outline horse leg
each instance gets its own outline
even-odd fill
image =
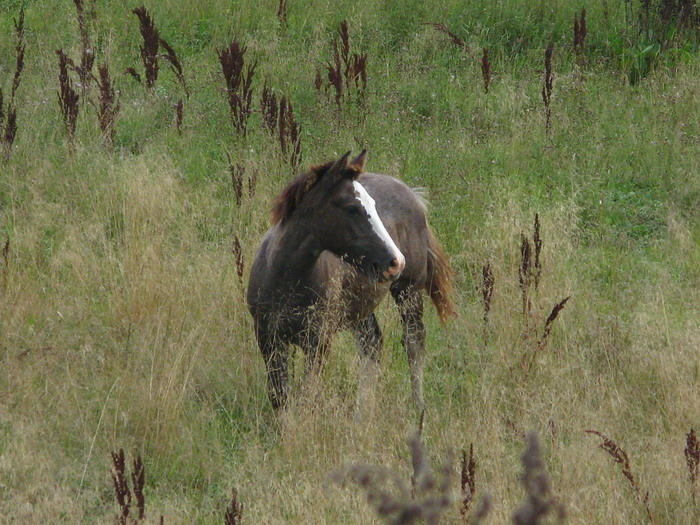
[[[423,384],[423,371],[425,355],[425,328],[422,320],[423,310],[423,299],[420,291],[409,285],[405,287],[396,286],[391,288],[392,295],[398,306],[403,326],[403,335],[402,342],[408,358],[411,372],[411,384],[414,403],[418,410],[422,411],[424,407]]]
[[[287,402],[289,394],[288,379],[288,345],[284,342],[279,340],[273,335],[266,335],[258,326],[256,329],[259,347],[264,359],[267,371],[267,387],[269,399],[274,410],[277,411],[285,406]]]
[[[373,398],[379,373],[379,364],[381,348],[383,343],[383,336],[374,313],[373,313],[353,326],[353,331],[360,356],[360,373],[356,409],[356,417],[360,417],[362,411],[372,412],[373,404]]]

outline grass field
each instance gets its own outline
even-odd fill
[[[684,452],[687,432],[700,424],[700,147],[698,27],[696,17],[684,28],[679,14],[664,22],[662,2],[645,13],[638,3],[604,0],[586,5],[571,1],[421,2],[291,0],[283,22],[278,2],[164,1],[146,3],[161,37],[178,55],[189,96],[163,55],[155,86],[147,89],[135,1],[84,2],[82,35],[74,2],[0,0],[0,76],[5,116],[13,103],[18,131],[0,167],[0,443],[0,521],[11,523],[111,523],[119,513],[111,477],[111,452],[123,448],[129,465],[139,455],[145,464],[146,523],[221,523],[234,487],[244,507],[242,523],[380,523],[361,488],[333,483],[330,474],[349,464],[385,465],[409,483],[412,470],[407,441],[417,427],[397,311],[387,302],[378,313],[386,336],[375,410],[360,425],[354,420],[359,363],[350,334],[337,336],[319,385],[303,386],[301,356],[296,357],[295,402],[277,419],[268,402],[263,365],[243,296],[249,263],[269,222],[270,204],[295,171],[276,134],[265,129],[260,100],[264,84],[291,103],[300,131],[301,169],[353,150],[369,149],[368,170],[393,175],[427,192],[431,223],[455,270],[458,317],[442,328],[432,307],[427,312],[426,408],[423,438],[430,463],[459,465],[460,450],[474,446],[477,503],[487,493],[493,506],[485,523],[507,523],[525,495],[519,480],[525,433],[537,433],[555,497],[566,507],[567,523],[699,523]],[[107,64],[118,102],[112,145],[105,142],[98,118],[100,99],[95,79],[87,86],[69,66],[68,73],[79,99],[75,135],[71,141],[59,104],[59,48],[80,67],[86,34],[97,66]],[[247,45],[245,64],[258,63],[251,82],[252,104],[245,137],[233,124],[218,53],[236,40]],[[340,22],[348,21],[350,53],[366,54],[366,89],[353,88],[339,99],[326,79]],[[540,218],[542,242],[540,284],[529,288],[530,311],[524,315],[520,282],[522,233],[532,242],[535,214]],[[601,431],[626,451],[643,501],[590,429]],[[11,102],[17,38],[14,24],[24,3],[24,69]],[[545,48],[552,42],[551,128],[547,132],[544,102]],[[581,52],[573,50],[573,19],[586,7],[587,35]],[[487,326],[484,321],[482,268],[489,263],[494,283]],[[570,299],[538,349],[550,310],[568,295]],[[460,523],[458,478],[453,485],[455,501],[441,522]],[[484,47],[490,58],[490,82],[485,92],[481,61]],[[462,47],[429,23],[440,23],[464,40]],[[238,196],[230,166],[244,184]],[[243,266],[238,265],[234,238],[240,243]],[[143,78],[141,84],[125,71],[131,67]],[[182,124],[177,126],[177,102],[182,101]],[[324,87],[313,86],[318,70]]]

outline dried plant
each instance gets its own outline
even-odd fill
[[[132,474],[132,481],[134,497],[136,498],[136,504],[138,511],[138,519],[141,520],[145,519],[145,501],[143,491],[145,484],[145,469],[141,457],[137,456],[133,461]]]
[[[132,67],[128,67],[125,72],[132,76],[139,84],[142,83],[141,77],[137,71]]]
[[[16,119],[17,115],[15,100],[15,95],[21,81],[21,75],[24,67],[25,47],[26,49],[24,30],[24,9],[22,6],[18,18],[13,20],[14,24],[16,39],[16,54],[15,69],[10,94],[10,98],[7,105],[7,113],[5,113],[3,95],[2,89],[0,89],[0,139],[3,145],[3,157],[6,163],[11,156],[12,146],[16,137],[17,127]]]
[[[698,513],[697,500],[697,485],[700,460],[700,446],[697,437],[693,428],[692,427],[687,435],[686,443],[686,447],[684,450],[689,476],[691,497],[696,518]]]
[[[176,105],[176,127],[178,134],[182,134],[183,114],[183,100],[179,99]]]
[[[521,258],[518,275],[522,301],[522,309],[523,315],[528,321],[532,306],[530,298],[530,289],[532,282],[532,250],[530,242],[523,232],[521,234],[521,248],[520,250]]]
[[[239,278],[240,283],[243,284],[244,267],[244,263],[242,249],[240,241],[238,235],[234,235],[232,250],[235,259],[237,274]]]
[[[79,110],[79,96],[73,87],[73,83],[68,74],[68,66],[71,62],[62,49],[56,51],[59,58],[59,87],[58,98],[64,121],[68,135],[69,145],[69,151],[72,152],[74,141]]]
[[[245,169],[243,165],[239,163],[234,164],[231,159],[230,155],[227,153],[229,164],[229,169],[231,177],[232,188],[233,188],[237,206],[240,206],[242,202]]]
[[[140,30],[143,41],[143,45],[140,49],[141,56],[144,67],[146,79],[146,86],[149,90],[153,88],[157,79],[159,70],[158,59],[158,52],[160,39],[158,31],[153,20],[144,5],[131,11],[139,18]]]
[[[464,50],[467,54],[471,53],[469,47],[465,41],[455,33],[448,28],[444,24],[433,22],[429,22],[425,24],[431,26],[450,37],[450,42],[456,45]]]
[[[542,271],[542,266],[541,255],[543,244],[543,240],[541,234],[541,226],[538,213],[535,214],[533,233],[534,257],[534,286],[536,291],[538,289]]]
[[[171,66],[178,80],[182,86],[186,97],[189,99],[190,93],[183,73],[182,66],[178,57],[171,45],[163,39],[159,37],[159,44],[166,52],[161,56],[166,59]]]
[[[487,327],[489,323],[489,316],[491,308],[494,288],[494,276],[490,264],[488,262],[482,266],[482,281],[481,288],[483,304],[483,316],[484,326]]]
[[[611,439],[599,431],[593,430],[586,430],[585,432],[599,437],[604,441],[598,446],[610,455],[616,463],[620,465],[621,471],[632,487],[641,503],[644,505],[649,522],[653,524],[654,522],[649,503],[649,495],[648,491],[642,491],[632,472],[628,456],[626,452]]]
[[[566,304],[570,298],[570,296],[568,296],[562,300],[554,306],[550,314],[546,320],[542,336],[538,342],[537,351],[542,350],[546,345],[548,337],[551,331],[552,326],[554,322],[557,318],[559,314]]]
[[[341,109],[343,98],[354,97],[358,105],[364,104],[367,85],[367,54],[351,53],[349,27],[348,22],[344,19],[340,24],[338,34],[332,43],[333,49],[332,61],[326,65],[328,83],[325,88],[333,88],[337,106]],[[316,90],[320,92],[323,85],[320,71],[318,69],[314,83]]]
[[[261,108],[262,122],[264,127],[271,135],[277,130],[278,121],[277,123],[278,115],[278,105],[277,98],[273,90],[268,87],[267,83],[265,83],[263,89],[261,97]]]
[[[475,471],[476,467],[473,450],[473,444],[470,444],[468,458],[466,450],[462,449],[462,455],[460,473],[460,482],[462,499],[461,504],[460,513],[465,523],[469,523],[468,515],[476,493],[476,484]]]
[[[257,65],[256,63],[245,65],[245,55],[247,48],[234,39],[229,47],[218,51],[218,55],[225,81],[232,123],[238,132],[245,136],[247,132],[247,120],[252,111],[251,107],[252,101],[252,81]]]
[[[99,74],[98,84],[99,92],[98,119],[104,142],[108,148],[112,148],[114,143],[115,127],[115,123],[120,110],[120,103],[116,96],[112,81],[110,78],[107,64],[103,64],[98,68]]]
[[[295,121],[292,104],[283,96],[280,101],[278,123],[279,140],[280,146],[283,156],[288,159],[293,171],[296,171],[301,161],[301,126]]]
[[[491,69],[490,62],[488,54],[488,49],[484,47],[481,62],[482,75],[484,83],[484,87],[485,93],[489,94],[488,93],[491,80]]]
[[[7,283],[9,272],[9,262],[10,240],[9,235],[8,235],[5,242],[3,246],[2,255],[2,259],[3,263],[2,267],[3,283],[4,287]]]
[[[416,484],[416,494],[413,498],[409,488],[399,475],[385,468],[365,465],[353,465],[332,473],[331,478],[335,481],[343,484],[349,480],[365,490],[367,494],[368,503],[374,508],[378,516],[387,523],[398,525],[409,525],[421,520],[431,525],[439,523],[441,516],[453,505],[453,498],[450,488],[453,477],[453,471],[447,464],[440,469],[441,475],[439,480],[432,471],[426,457],[423,444],[417,431],[409,441],[409,445]],[[393,485],[393,489],[387,488],[388,483]]]
[[[552,58],[553,52],[553,43],[550,42],[545,51],[545,70],[544,81],[542,91],[542,96],[545,108],[545,129],[547,134],[549,134],[551,126],[551,110],[550,105],[553,86]]]
[[[231,499],[227,508],[225,512],[224,519],[224,525],[240,525],[242,522],[243,504],[238,501],[238,495],[237,490],[233,487]]]
[[[573,31],[573,45],[575,53],[580,56],[584,53],[585,41],[587,35],[586,14],[586,10],[584,7],[581,12],[580,17],[574,16]]]
[[[92,72],[95,59],[95,53],[91,42],[86,19],[85,7],[83,0],[73,0],[76,8],[81,44],[81,56],[80,65],[75,68],[80,80],[80,84],[83,100],[87,100],[87,96],[93,76]]]
[[[539,441],[535,433],[531,431],[527,437],[527,443],[526,448],[521,457],[524,470],[522,482],[527,494],[524,502],[518,507],[513,515],[513,524],[518,525],[538,525],[547,515],[554,515],[557,523],[562,523],[565,518],[565,510],[562,504],[558,502],[551,492],[550,482],[541,453]]]
[[[119,451],[111,453],[113,467],[112,472],[112,477],[116,498],[120,509],[115,521],[120,525],[126,525],[131,512],[132,494],[128,484],[128,477],[126,471],[126,466],[125,455],[123,449],[119,449]],[[133,495],[136,500],[136,508],[138,511],[138,516],[131,519],[130,523],[134,524],[145,519],[145,500],[143,491],[145,486],[145,469],[141,457],[137,456],[133,462],[131,477],[133,488]],[[161,524],[163,519],[161,515]]]
[[[278,18],[280,22],[280,26],[282,35],[286,34],[287,24],[287,0],[279,0],[279,3],[277,13]]]
[[[117,521],[120,525],[126,525],[128,516],[130,512],[132,495],[128,485],[126,473],[125,455],[122,448],[116,453],[112,452],[112,460],[113,466],[112,477],[115,493],[120,510]]]

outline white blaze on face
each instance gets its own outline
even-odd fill
[[[405,258],[387,231],[380,218],[376,210],[375,200],[369,194],[365,188],[357,181],[353,181],[356,194],[358,200],[366,211],[369,217],[370,223],[374,231],[384,242],[387,247],[399,264],[399,269],[402,270],[405,266]]]

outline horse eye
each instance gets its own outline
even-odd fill
[[[361,211],[360,206],[356,205],[350,205],[345,207],[346,212],[352,215],[359,215]]]

